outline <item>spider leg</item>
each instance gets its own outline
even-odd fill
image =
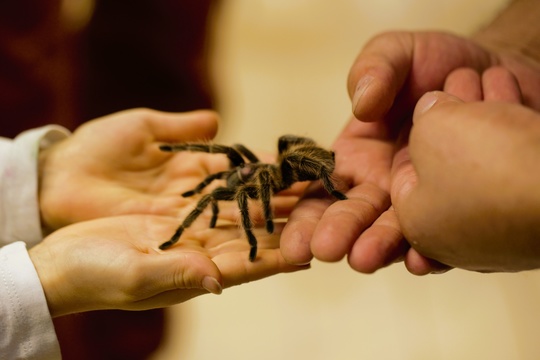
[[[184,197],[189,197],[199,193],[207,186],[213,181],[217,179],[222,179],[226,177],[226,176],[230,174],[230,171],[222,171],[217,173],[208,176],[200,183],[193,189],[182,193],[183,198]]]
[[[292,184],[293,180],[300,181],[313,180],[320,179],[323,186],[328,193],[338,199],[343,200],[347,199],[346,195],[336,189],[334,183],[333,183],[331,174],[333,170],[333,165],[330,169],[327,165],[322,164],[315,159],[293,154],[289,154],[286,160],[283,161],[281,165],[281,171],[284,184]],[[296,164],[296,175],[291,164]],[[333,163],[333,154],[331,154],[332,158]]]
[[[218,203],[219,200],[228,201],[234,200],[235,194],[235,190],[225,187],[217,187],[212,193],[211,205],[212,209],[212,217],[210,223],[210,228],[214,228],[216,224],[219,212],[219,208]]]
[[[274,230],[273,215],[270,202],[272,194],[272,183],[271,176],[268,170],[261,170],[258,175],[259,184],[260,188],[259,193],[259,197],[262,203],[263,214],[266,224],[266,229],[269,234],[273,233]]]
[[[294,135],[282,135],[278,140],[278,151],[280,154],[287,150],[292,146],[299,145],[304,145],[315,144],[315,143],[312,139],[304,137],[302,137]]]
[[[248,199],[256,197],[256,194],[253,194],[253,187],[243,186],[245,187],[240,187],[237,191],[237,200],[240,211],[241,219],[241,223],[250,245],[249,260],[253,262],[256,257],[258,247],[257,240],[252,231],[253,225],[252,221],[249,214]]]
[[[158,247],[163,250],[167,249],[176,243],[182,235],[183,231],[189,227],[201,214],[210,203],[212,208],[212,217],[210,221],[210,228],[214,228],[216,224],[219,211],[218,202],[220,200],[233,200],[235,195],[234,191],[225,187],[218,187],[209,194],[203,196],[199,201],[196,206],[184,220],[169,240],[162,244]]]
[[[182,234],[184,230],[188,228],[200,215],[208,205],[213,199],[212,193],[204,196],[200,199],[195,208],[191,212],[184,220],[180,226],[178,227],[173,235],[170,239],[159,246],[160,249],[163,250],[167,249],[173,245],[178,241]]]
[[[229,159],[231,163],[231,167],[236,167],[245,164],[245,161],[240,152],[232,147],[222,145],[212,144],[181,143],[179,144],[164,144],[159,146],[160,150],[167,152],[191,151],[193,152],[218,153],[225,154]]]
[[[327,171],[323,170],[321,170],[320,179],[321,182],[326,191],[333,196],[339,200],[346,200],[347,196],[341,192],[335,189],[335,186],[331,178],[331,176]]]
[[[219,212],[219,208],[218,203],[216,199],[212,197],[211,203],[212,213],[212,217],[209,226],[210,228],[214,228],[216,224]]]
[[[248,148],[241,144],[236,144],[232,146],[234,147],[233,148],[241,154],[252,163],[256,163],[260,162],[259,158],[250,150]]]

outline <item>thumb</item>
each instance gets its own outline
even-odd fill
[[[352,109],[356,118],[363,121],[370,122],[382,119],[388,111],[392,108],[397,95],[404,84],[411,70],[412,59],[410,50],[414,48],[414,38],[411,33],[395,32],[390,32],[376,36],[366,44],[357,58],[350,71],[347,84],[349,93],[352,100]]]
[[[203,289],[214,294],[221,294],[223,288],[221,272],[213,261],[205,255],[195,252],[175,251],[171,249],[166,252],[161,253],[148,259],[146,266],[146,271],[151,275],[147,277],[148,285],[152,290],[153,294],[146,294],[152,296],[161,293],[177,290],[188,289]]]
[[[146,118],[147,124],[151,133],[157,141],[168,142],[174,142],[197,141],[206,140],[214,138],[217,132],[219,116],[215,112],[208,110],[197,110],[195,111],[180,113],[169,113],[156,111],[152,111],[151,115]]]
[[[415,189],[418,182],[418,170],[415,166],[422,157],[423,151],[419,151],[420,145],[413,135],[409,140],[409,144],[396,152],[392,166],[392,172],[391,195],[393,203],[398,212],[402,205],[409,197],[410,192]],[[432,91],[424,94],[419,100],[416,105],[413,116],[413,126],[411,132],[411,136],[422,124],[423,120],[429,118],[424,116],[433,109],[454,104],[464,103],[460,99],[447,93],[440,91]]]

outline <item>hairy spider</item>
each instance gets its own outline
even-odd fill
[[[210,204],[213,211],[209,228],[215,227],[219,211],[218,201],[237,201],[240,210],[241,224],[250,245],[249,259],[253,262],[257,253],[257,240],[252,231],[253,223],[249,215],[248,206],[248,199],[256,199],[261,201],[267,232],[272,233],[274,229],[273,216],[270,204],[272,195],[290,187],[295,182],[303,181],[320,180],[327,192],[339,200],[343,200],[347,198],[344,194],[336,189],[331,177],[335,164],[333,152],[319,147],[312,139],[290,135],[280,136],[278,143],[278,158],[276,164],[261,163],[259,159],[248,149],[244,145],[237,144],[230,147],[221,145],[196,143],[164,144],[160,146],[161,151],[171,152],[186,151],[225,154],[230,161],[230,169],[209,175],[193,189],[182,194],[183,197],[189,197],[199,193],[214,180],[221,179],[226,180],[226,185],[218,187],[209,193],[201,197],[194,209],[185,219],[170,239],[161,245],[160,249],[167,249],[177,242],[185,229],[189,227],[206,208]]]

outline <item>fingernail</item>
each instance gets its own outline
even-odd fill
[[[215,278],[210,276],[206,276],[203,280],[202,283],[202,287],[210,293],[218,295],[222,293],[223,289],[220,283]]]
[[[282,239],[285,238],[287,239],[287,246],[283,245],[283,241],[282,240],[281,251],[282,255],[287,263],[291,265],[300,266],[304,266],[310,264],[312,257],[311,251],[309,249],[309,245],[305,244],[303,237],[301,233],[295,229],[289,229],[288,234],[282,231]],[[284,238],[283,234],[287,234]]]
[[[367,90],[372,83],[374,78],[373,76],[369,75],[364,75],[358,82],[356,86],[355,92],[352,99],[352,109],[354,114],[356,114],[358,109],[360,100]]]
[[[449,102],[460,103],[464,102],[462,100],[452,95],[442,91],[432,91],[426,93],[421,97],[417,103],[414,111],[414,115],[418,116],[423,114],[431,109],[435,104]]]
[[[289,264],[292,265],[300,267],[304,267],[309,268],[311,265],[311,260],[307,261],[307,260],[303,261],[299,261],[292,263]]]
[[[437,102],[439,98],[438,96],[438,92],[434,91],[432,92],[428,92],[421,97],[417,103],[415,109],[415,114],[420,115],[426,112],[433,107],[433,105]]]
[[[446,268],[442,269],[437,269],[430,272],[430,274],[435,275],[444,274],[450,270],[450,268]]]

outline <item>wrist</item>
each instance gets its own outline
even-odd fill
[[[40,151],[38,159],[38,198],[40,219],[43,236],[46,236],[53,232],[54,230],[49,224],[47,220],[46,202],[43,201],[45,189],[43,185],[45,176],[47,172],[46,168],[47,164],[47,159],[50,149],[44,149]]]
[[[488,25],[473,34],[472,39],[487,49],[492,50],[498,53],[511,53],[520,55],[540,63],[540,28],[533,26],[540,17],[540,2],[533,0],[514,0]]]
[[[55,199],[47,194],[49,186],[44,185],[50,177],[58,176],[58,168],[51,164],[50,158],[58,151],[63,151],[59,145],[68,137],[69,133],[66,129],[55,126],[51,128],[40,141],[39,153],[37,161],[38,195],[39,212],[42,232],[45,237],[55,230],[59,228],[58,223],[52,214],[54,214],[54,209],[57,208]]]
[[[38,244],[30,249],[28,252],[31,260],[39,277],[51,316],[54,317],[59,316],[65,313],[62,309],[59,293],[59,290],[57,284],[59,284],[58,277],[55,270],[55,260],[51,253]]]

